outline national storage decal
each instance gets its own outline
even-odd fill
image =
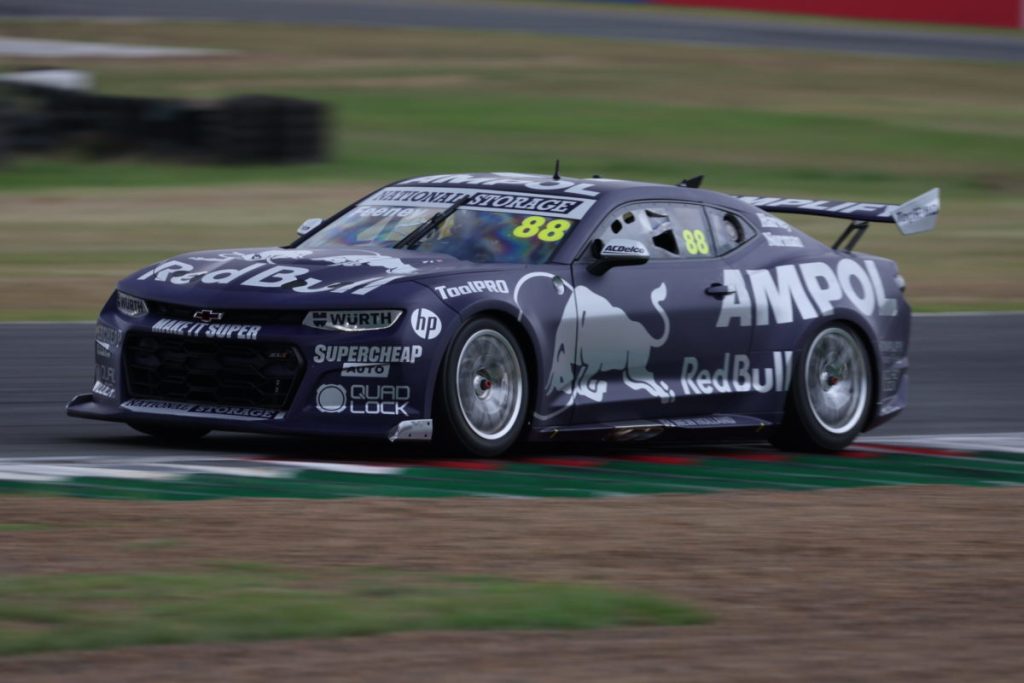
[[[469,210],[519,213],[577,220],[582,218],[593,205],[595,200],[585,198],[490,190],[450,190],[433,187],[396,187],[392,186],[379,191],[360,203],[360,207],[419,208],[443,209],[462,199],[467,193],[473,196],[462,208]]]

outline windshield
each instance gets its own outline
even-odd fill
[[[576,208],[572,215],[564,217],[552,211],[521,211],[493,208],[487,199],[492,193],[475,193],[471,200],[407,248],[422,252],[449,254],[460,259],[483,263],[513,263],[538,264],[547,262],[558,246],[577,224],[577,219],[589,206]],[[412,202],[398,202],[374,201],[384,192],[379,192],[312,235],[301,246],[309,248],[323,248],[353,246],[393,246],[436,215],[466,195],[443,191],[449,201],[409,207]],[[578,200],[565,201],[549,197],[529,199],[529,195],[510,195],[509,205],[559,209],[571,202],[575,206]]]

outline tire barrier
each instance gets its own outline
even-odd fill
[[[11,106],[7,101],[0,99],[0,167],[4,164],[10,152],[9,150],[11,133],[11,126],[13,119],[13,114]]]
[[[8,82],[3,85],[11,96],[0,103],[0,150],[32,152],[71,148],[95,157],[131,154],[230,164],[263,163],[292,163],[322,161],[328,156],[327,108],[320,103],[284,97],[255,95],[235,97],[214,103],[191,102],[187,100],[100,95],[90,92]]]

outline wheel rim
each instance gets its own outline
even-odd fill
[[[512,429],[522,409],[523,375],[518,357],[510,342],[501,334],[492,330],[480,330],[468,338],[459,354],[456,371],[456,389],[460,411],[465,422],[476,435],[487,440],[497,440],[507,435]]]
[[[804,381],[812,413],[821,427],[834,434],[845,434],[857,425],[863,416],[867,402],[867,365],[861,345],[848,331],[837,328],[828,328],[817,335],[809,347],[804,368]]]

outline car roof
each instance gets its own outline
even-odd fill
[[[659,183],[598,177],[584,178],[505,172],[473,172],[441,174],[412,177],[393,183],[390,187],[413,186],[447,188],[477,188],[508,192],[552,194],[567,197],[592,199],[603,203],[617,203],[625,201],[632,201],[664,199],[719,204],[738,212],[751,213],[757,211],[754,207],[730,195],[713,191]]]

